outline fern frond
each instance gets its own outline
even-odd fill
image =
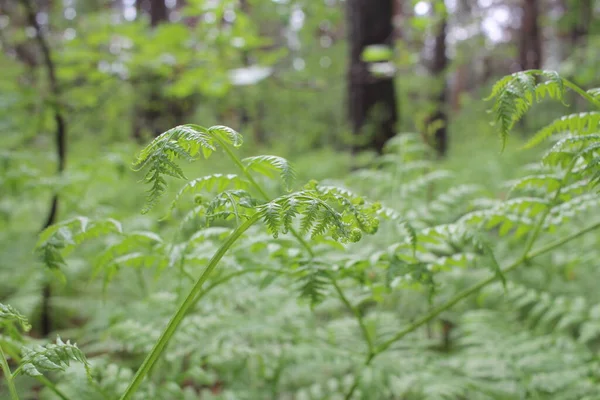
[[[594,99],[600,102],[600,88],[595,88],[587,90],[587,94],[591,96]]]
[[[26,317],[21,314],[15,309],[11,306],[0,303],[0,327],[5,327],[14,323],[20,326],[22,330],[26,332],[30,330],[31,326],[28,321]]]
[[[259,202],[248,192],[244,190],[228,190],[220,193],[216,196],[206,205],[205,214],[207,224],[216,219],[228,219],[233,216],[238,223],[242,218],[247,218],[247,214],[243,212],[243,209],[249,210],[253,210]]]
[[[422,160],[424,159],[424,155],[428,153],[430,150],[423,141],[419,133],[408,132],[398,134],[386,142],[384,148],[384,153],[392,153],[400,155],[403,161]]]
[[[520,318],[528,323],[530,327],[547,333],[561,332],[572,337],[581,343],[588,344],[600,337],[600,305],[591,305],[582,297],[554,296],[548,292],[536,290],[514,282],[509,282],[507,291],[500,291],[497,285],[492,285],[485,290],[485,297],[487,303],[499,301],[510,304],[519,314]]]
[[[536,133],[523,147],[525,150],[531,148],[539,144],[550,137],[554,134],[563,133],[568,133],[582,135],[593,133],[600,131],[600,112],[594,112],[586,112],[567,115],[560,118]]]
[[[36,247],[36,251],[40,256],[45,265],[51,269],[58,270],[65,265],[64,256],[66,254],[76,246],[87,240],[103,235],[107,235],[112,233],[121,234],[122,228],[119,222],[113,219],[104,219],[92,220],[85,217],[76,217],[51,226],[41,232]]]
[[[588,210],[597,209],[600,204],[600,197],[595,193],[586,193],[582,195],[574,197],[552,208],[544,225],[545,229],[549,229],[554,228],[579,215]]]
[[[518,191],[529,190],[537,190],[544,194],[549,192],[553,192],[561,187],[564,176],[560,174],[540,174],[538,175],[533,175],[522,178],[512,182],[509,182],[510,188],[508,195],[509,196]]]
[[[432,184],[439,181],[444,181],[454,176],[450,171],[442,170],[435,170],[407,182],[401,186],[402,193],[406,196],[412,196],[416,193],[426,190]]]
[[[157,245],[161,245],[163,241],[161,237],[153,232],[141,231],[137,231],[121,236],[120,240],[109,246],[105,250],[96,260],[92,273],[93,278],[103,271],[105,272],[105,278],[104,283],[105,287],[112,279],[118,267],[123,265],[138,267],[145,265],[152,265],[163,261],[157,254],[155,250]]]
[[[190,181],[185,184],[176,195],[171,205],[172,210],[185,194],[192,193],[197,193],[204,190],[209,191],[214,190],[221,192],[228,188],[246,190],[250,185],[248,181],[234,174],[223,174],[218,173],[205,176]]]
[[[242,135],[233,129],[226,126],[219,125],[208,128],[208,133],[215,137],[220,139],[226,143],[231,145],[237,148],[243,146],[243,139]],[[190,125],[197,129],[202,129],[202,127],[195,125]]]
[[[209,240],[223,240],[231,231],[231,229],[223,227],[210,227],[200,230],[196,232],[185,242],[189,245],[193,245],[195,243],[203,242]]]
[[[316,265],[307,264],[307,265],[299,269],[298,273],[300,286],[300,297],[309,300],[311,308],[313,308],[322,302],[326,298],[330,281],[327,271]]]
[[[74,361],[81,363],[85,366],[87,371],[89,371],[89,364],[84,354],[75,344],[71,344],[70,341],[64,342],[58,337],[55,344],[48,344],[45,346],[38,346],[32,349],[25,347],[22,348],[23,356],[20,367],[15,372],[15,376],[20,372],[33,377],[43,375],[43,372],[63,371]]]
[[[571,163],[575,157],[585,156],[587,158],[594,155],[599,149],[598,144],[600,144],[600,134],[589,134],[584,136],[569,136],[562,139],[555,144],[542,158],[542,162],[547,165],[564,167]]]
[[[223,145],[230,144],[238,148],[243,142],[240,134],[230,128],[222,126],[214,126],[208,129],[197,125],[190,124],[178,126],[167,131],[160,135],[141,151],[133,165],[133,169],[139,171],[148,168],[144,180],[151,185],[148,194],[146,204],[142,212],[146,213],[152,209],[166,190],[167,182],[163,176],[167,175],[175,178],[186,179],[182,169],[177,165],[176,160],[181,159],[191,162],[195,160],[200,152],[207,158],[216,150],[216,144],[219,143]]]
[[[280,232],[288,230],[291,225],[290,217],[294,216],[300,217],[300,226],[301,234],[310,233],[313,239],[320,236],[329,235],[335,240],[356,242],[361,239],[363,228],[365,233],[370,233],[376,230],[377,225],[374,208],[369,212],[367,207],[363,209],[358,206],[338,211],[334,207],[341,203],[346,205],[351,204],[351,200],[338,195],[321,193],[314,190],[305,190],[278,198],[268,203],[258,206],[257,209],[272,235],[278,236]],[[328,204],[332,201],[337,201],[338,204]]]
[[[500,127],[500,132],[504,147],[509,133],[512,129],[515,123],[519,121],[535,102],[539,102],[547,97],[560,100],[564,100],[565,86],[565,82],[555,71],[530,70],[515,73],[505,77],[495,84],[490,95],[486,100],[495,99],[495,103],[492,109],[496,114],[495,118]],[[537,83],[537,78],[546,78],[545,82]]]
[[[255,171],[270,178],[273,178],[273,170],[279,171],[280,177],[286,190],[290,191],[295,178],[295,171],[289,162],[284,158],[278,156],[268,155],[262,155],[258,156],[250,157],[241,160],[246,165],[246,169]]]

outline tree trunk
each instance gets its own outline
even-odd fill
[[[350,46],[350,60],[348,74],[348,106],[349,118],[355,139],[359,139],[358,143],[353,143],[353,151],[368,148],[381,152],[386,141],[394,136],[397,120],[396,98],[393,78],[377,78],[369,72],[367,63],[361,61],[361,55],[365,47],[371,45],[381,45],[392,46],[394,31],[392,20],[393,16],[393,0],[347,0],[348,37]]]
[[[37,20],[37,11],[33,5],[32,0],[21,0],[25,8],[29,24],[36,32],[35,36],[42,55],[43,64],[47,74],[50,91],[54,100],[53,105],[53,115],[55,122],[55,137],[57,157],[58,161],[57,172],[59,176],[63,176],[66,166],[67,122],[60,103],[61,95],[60,85],[58,81],[53,55],[45,32]],[[53,328],[53,322],[51,316],[51,300],[52,294],[50,281],[46,281],[42,290],[42,294],[40,318],[40,326],[41,333],[44,337],[49,335]],[[59,205],[59,193],[55,192],[52,197],[50,208],[42,230],[47,228],[56,223]]]
[[[448,65],[448,59],[446,53],[446,46],[447,16],[443,15],[439,24],[438,32],[435,39],[434,52],[434,56],[430,71],[438,87],[438,93],[435,99],[435,110],[428,120],[427,126],[429,127],[427,134],[433,138],[433,146],[440,157],[445,156],[447,149],[447,127],[448,121],[446,109],[447,95],[446,69]]]
[[[142,92],[147,91],[146,99],[142,98],[142,103],[136,104],[133,131],[133,137],[138,141],[144,141],[145,132],[149,132],[155,136],[159,135],[165,129],[160,120],[164,113],[163,109],[168,109],[169,105],[166,103],[161,95],[161,89],[162,83],[160,77],[149,73],[143,80],[147,85],[141,88],[137,88],[138,92]],[[139,12],[147,11],[150,15],[151,26],[155,27],[168,20],[168,10],[166,6],[165,0],[137,0],[136,2]]]
[[[572,27],[571,32],[571,41],[574,46],[581,45],[585,40],[589,32],[589,28],[592,20],[593,13],[592,0],[579,0],[575,6],[576,12],[578,17]]]
[[[150,12],[151,26],[155,27],[162,22],[168,21],[168,10],[166,6],[165,0],[151,0],[150,7]]]
[[[538,22],[538,0],[523,0],[523,5],[521,27],[521,34],[519,46],[519,62],[522,70],[535,69],[540,69],[542,63],[541,34]]]

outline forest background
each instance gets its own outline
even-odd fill
[[[0,0],[0,331],[1,399],[600,399],[600,246],[597,185],[600,179],[599,1],[585,0]]]

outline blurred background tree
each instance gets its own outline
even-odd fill
[[[460,120],[461,98],[478,96],[496,77],[522,69],[547,68],[565,71],[581,84],[592,81],[597,28],[593,22],[598,8],[594,1],[544,0],[415,1],[409,0],[366,2],[355,0],[284,1],[264,0],[60,0],[33,1],[38,21],[46,35],[56,66],[63,106],[70,119],[97,127],[96,135],[108,141],[132,137],[142,141],[174,125],[200,119],[224,123],[253,134],[255,143],[280,146],[305,151],[319,146],[380,151],[385,140],[398,131],[420,130],[426,140],[443,156],[453,143],[453,121]],[[51,86],[43,74],[43,54],[34,41],[35,32],[20,1],[2,0],[0,32],[4,70],[37,95],[14,103],[9,112],[45,111]],[[47,118],[39,117],[38,126],[50,128]],[[301,127],[302,135],[292,131],[291,127]],[[3,85],[16,84],[16,80],[6,79]],[[584,64],[576,73],[573,66]]]

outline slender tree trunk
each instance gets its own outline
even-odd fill
[[[577,19],[571,30],[571,43],[575,46],[581,45],[586,40],[592,20],[593,13],[593,9],[592,0],[578,0],[576,7],[577,15]]]
[[[538,22],[538,15],[539,11],[538,4],[538,0],[523,0],[523,9],[521,25],[521,34],[519,46],[519,62],[522,70],[535,69],[540,69],[542,62],[541,33]]]
[[[145,132],[149,131],[152,135],[156,136],[161,133],[160,122],[162,108],[166,108],[167,105],[163,103],[160,91],[160,77],[150,74],[145,76],[143,80],[146,85],[138,88],[139,92],[146,92],[146,94],[135,107],[134,116],[133,137],[138,141],[144,140]],[[168,20],[168,10],[166,6],[165,0],[137,0],[136,5],[138,12],[149,11],[151,26],[156,27],[160,24]]]
[[[442,157],[446,155],[448,145],[447,130],[448,119],[446,110],[447,104],[447,92],[446,71],[448,64],[448,59],[446,53],[446,43],[447,17],[444,13],[439,24],[438,32],[435,39],[434,52],[434,56],[430,71],[436,82],[439,86],[437,95],[434,100],[436,103],[435,109],[428,121],[427,125],[432,128],[432,132],[426,132],[432,135],[433,139],[433,146],[437,152],[438,156]]]
[[[396,98],[393,78],[377,78],[369,72],[367,63],[361,61],[361,55],[365,47],[371,45],[381,45],[392,46],[393,41],[394,29],[392,22],[394,0],[347,0],[348,37],[350,46],[350,60],[348,74],[348,106],[349,118],[354,136],[362,142],[353,145],[353,151],[368,148],[381,152],[386,141],[395,135],[397,119]]]
[[[66,166],[67,123],[61,108],[60,99],[61,94],[56,75],[56,70],[49,45],[44,32],[37,19],[37,13],[32,3],[32,0],[21,0],[26,10],[28,20],[30,25],[34,28],[36,35],[36,39],[42,54],[42,60],[48,79],[52,100],[55,125],[55,140],[58,159],[57,173],[62,176]],[[51,310],[51,287],[50,282],[46,282],[42,292],[41,319],[41,325],[40,329],[43,336],[47,336],[52,331]],[[47,217],[42,229],[44,229],[54,224],[56,220],[59,206],[59,193],[54,193],[52,197],[51,204]]]
[[[150,8],[151,26],[154,27],[163,22],[168,21],[168,9],[166,6],[165,0],[151,0],[150,4]]]

